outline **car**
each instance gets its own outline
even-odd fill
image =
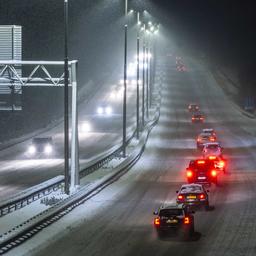
[[[177,65],[176,68],[178,72],[183,72],[187,71],[187,70],[184,64],[179,64],[181,65]]]
[[[176,190],[177,196],[176,200],[177,204],[184,204],[188,206],[193,207],[193,209],[203,207],[207,210],[209,209],[209,197],[207,192],[209,192],[209,190],[206,190],[202,184],[199,184],[194,183],[190,184],[183,184],[178,192]]]
[[[191,118],[191,121],[192,123],[201,122],[201,123],[204,122],[205,117],[204,116],[204,115],[197,113],[195,114],[193,114]]]
[[[53,151],[53,141],[52,137],[35,137],[34,139],[33,137],[31,144],[30,144],[27,152],[29,156],[48,156],[52,155]]]
[[[78,129],[79,133],[87,133],[91,132],[92,129],[91,124],[89,121],[84,121],[80,123],[79,122]]]
[[[188,106],[188,111],[191,112],[195,112],[199,111],[199,105],[194,103],[190,103]]]
[[[210,155],[206,158],[214,162],[215,166],[216,169],[223,172],[224,173],[226,173],[226,161],[227,163],[226,159],[224,159],[218,156],[212,155]]]
[[[188,167],[186,169],[187,182],[190,183],[194,183],[211,185],[211,183],[213,183],[217,185],[218,179],[218,175],[219,173],[217,169],[216,171],[215,163],[212,161],[208,159],[197,159],[195,160],[191,160]]]
[[[189,208],[183,204],[169,204],[167,205],[162,205],[158,210],[153,213],[153,214],[157,216],[154,218],[154,226],[157,232],[159,238],[161,238],[171,233],[179,234],[180,235],[184,238],[188,238],[193,235],[194,231],[194,218],[193,214],[194,212],[189,210]]]
[[[101,104],[101,105],[97,107],[97,114],[101,116],[108,116],[112,115],[113,111],[112,107],[109,105],[105,103]]]
[[[212,128],[204,128],[203,130],[202,128],[202,133],[209,133],[214,136],[217,137],[215,130]]]
[[[217,140],[216,136],[215,136],[210,133],[201,133],[197,136],[196,140],[196,144],[198,149],[202,149],[203,148],[205,143],[211,142],[215,142]]]
[[[210,156],[217,156],[222,158],[222,155],[223,149],[220,144],[219,142],[207,142],[209,143],[205,143],[202,150],[203,157],[206,158]]]

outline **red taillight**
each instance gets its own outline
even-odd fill
[[[205,118],[201,117],[200,116],[200,120],[203,120]]]
[[[214,136],[213,138],[212,136],[210,139],[211,142],[214,142],[215,140]]]
[[[159,226],[160,224],[160,218],[158,217],[154,219],[154,224],[155,226]]]
[[[184,200],[184,196],[182,195],[178,195],[177,199],[178,197],[178,200]]]
[[[198,159],[197,164],[205,164],[205,161],[203,160],[199,160]]]
[[[195,120],[194,116],[193,118],[192,116],[192,120]]]
[[[184,220],[184,224],[190,224],[190,218],[189,217],[185,217]]]
[[[193,172],[191,170],[187,170],[187,177],[190,178],[193,176]]]
[[[197,138],[197,142],[200,142],[202,140],[199,138]]]
[[[205,199],[205,195],[204,194],[200,194],[199,197],[199,199]]]
[[[216,160],[216,156],[209,156],[209,160]]]
[[[216,170],[212,170],[211,173],[212,176],[215,177],[217,176],[217,171]]]
[[[219,167],[223,168],[225,166],[225,162],[222,160],[220,161],[219,162]]]

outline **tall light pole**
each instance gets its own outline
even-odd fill
[[[124,30],[125,34],[124,39],[125,43],[124,41],[124,83],[123,102],[123,140],[122,144],[123,150],[123,157],[126,157],[126,101],[127,83],[127,32],[128,28],[127,21],[128,0],[125,0],[125,23]]]
[[[142,129],[144,128],[145,122],[145,23],[143,26],[143,57],[142,55],[143,59],[143,63],[142,76]]]
[[[137,119],[136,126],[136,131],[137,139],[139,139],[139,55],[140,39],[139,32],[140,26],[139,28],[140,22],[140,14],[141,13],[137,12],[137,90],[136,107],[136,121]]]
[[[149,117],[149,103],[148,105],[149,101],[149,60],[148,62],[149,58],[149,40],[147,41],[146,52],[146,61],[147,61],[146,65],[147,69],[146,70],[146,114],[148,120]]]
[[[127,17],[128,9],[128,0],[125,0],[125,19]]]
[[[64,166],[65,186],[65,193],[69,195],[69,100],[68,89],[69,80],[68,59],[68,0],[64,0]]]

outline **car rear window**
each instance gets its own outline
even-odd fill
[[[169,217],[172,216],[178,216],[183,215],[183,210],[181,209],[163,209],[161,210],[160,211],[159,216]]]
[[[190,186],[182,187],[181,191],[192,191],[190,192],[200,191],[201,189],[201,187],[197,185],[192,185]]]
[[[210,149],[218,149],[219,146],[217,145],[208,145],[207,148]]]

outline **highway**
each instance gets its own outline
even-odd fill
[[[37,256],[52,255],[61,255],[65,256],[78,255],[107,255],[111,256],[134,255],[171,255],[224,256],[256,255],[256,247],[255,243],[256,231],[255,213],[256,209],[256,181],[255,168],[256,160],[255,121],[244,116],[240,112],[226,97],[212,75],[203,64],[192,58],[184,57],[184,62],[188,68],[188,72],[177,72],[175,65],[175,57],[169,57],[163,56],[157,68],[164,71],[163,80],[161,115],[159,122],[151,133],[144,153],[139,161],[127,174],[57,222],[47,228],[19,247],[11,251],[7,255],[33,255]],[[153,225],[153,212],[164,202],[174,202],[176,197],[175,191],[179,189],[180,185],[186,182],[185,169],[189,160],[201,155],[196,149],[195,139],[201,128],[214,128],[224,148],[224,154],[228,162],[228,173],[220,175],[220,186],[211,185],[210,190],[210,203],[212,207],[211,211],[199,211],[195,213],[195,233],[190,241],[182,241],[174,237],[158,240]],[[206,117],[205,124],[191,124],[191,115],[187,110],[187,105],[192,102],[199,103],[202,111]]]

